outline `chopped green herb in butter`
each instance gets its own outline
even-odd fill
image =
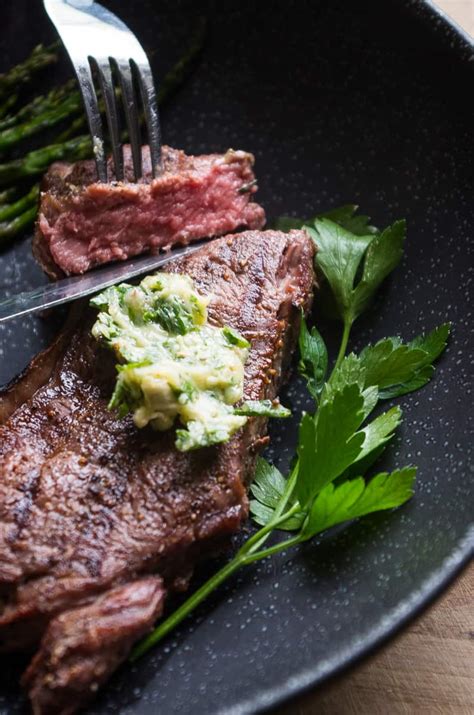
[[[248,415],[257,413],[234,410],[233,405],[243,398],[244,367],[250,345],[244,337],[230,327],[217,328],[207,323],[208,298],[198,293],[191,279],[184,275],[159,273],[147,277],[137,286],[122,284],[107,289],[91,300],[91,304],[100,311],[92,330],[94,337],[114,351],[118,361],[118,378],[108,407],[116,408],[121,416],[131,412],[138,428],[149,425],[158,430],[170,429],[178,418],[184,428],[176,430],[176,448],[185,451],[225,441],[248,421]],[[272,416],[276,411],[271,407],[258,413]]]

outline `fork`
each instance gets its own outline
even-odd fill
[[[153,178],[159,173],[161,168],[161,152],[159,119],[154,82],[148,59],[138,40],[126,25],[111,12],[93,0],[43,0],[45,9],[56,28],[72,61],[82,95],[92,140],[99,182],[107,182],[107,163],[104,147],[103,125],[94,83],[94,72],[97,76],[105,107],[105,111],[112,149],[116,180],[124,180],[124,162],[114,77],[117,77],[123,101],[124,113],[130,142],[135,182],[143,175],[139,107],[137,85],[143,106],[148,136]]]

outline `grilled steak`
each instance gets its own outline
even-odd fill
[[[115,378],[113,355],[98,346],[89,333],[94,316],[80,309],[55,345],[36,359],[33,369],[42,376],[42,387],[29,371],[0,397],[0,564],[0,647],[4,650],[40,646],[24,678],[36,713],[70,713],[86,700],[124,656],[130,645],[160,612],[164,592],[186,588],[196,560],[224,545],[248,514],[246,487],[252,475],[256,453],[265,441],[266,420],[253,417],[229,442],[185,454],[174,449],[175,434],[138,430],[129,417],[119,421],[106,407]],[[252,343],[245,371],[245,399],[274,398],[296,339],[300,307],[308,308],[312,298],[312,242],[304,232],[247,232],[215,240],[191,255],[168,264],[167,270],[191,275],[200,291],[213,295],[209,308],[210,323],[234,327]],[[148,588],[152,595],[141,598]]]
[[[41,648],[33,659],[22,679],[23,684],[29,689],[35,713],[74,713],[77,709],[77,703],[84,700],[84,693],[91,693],[91,684],[96,690],[127,656],[132,644],[149,630],[161,614],[165,592],[160,577],[149,576],[111,589],[94,600],[91,604],[64,612],[52,621]],[[54,683],[54,687],[45,687],[45,682]]]
[[[149,149],[143,148],[143,179],[138,183],[133,183],[130,146],[124,150],[125,182],[114,182],[111,161],[108,166],[111,183],[97,183],[94,161],[83,161],[75,164],[57,163],[51,166],[43,181],[39,215],[33,249],[36,258],[51,276],[82,273],[97,265],[180,243],[185,244],[200,238],[222,235],[242,228],[261,229],[265,221],[264,210],[250,198],[255,191],[252,154],[230,150],[224,155],[189,156],[168,147],[163,148],[163,174],[152,181]]]

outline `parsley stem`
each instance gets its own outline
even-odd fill
[[[299,531],[295,536],[275,544],[262,550],[253,552],[246,555],[241,565],[248,565],[254,562],[275,554],[285,550],[302,542],[303,540]]]
[[[275,511],[275,516],[264,526],[260,529],[244,543],[238,553],[242,555],[255,552],[266,540],[272,531],[296,513],[301,510],[299,504],[293,505],[287,512],[283,513],[285,507],[291,492],[288,488],[288,484],[282,496],[280,503]]]
[[[260,529],[244,543],[233,559],[215,574],[194,593],[174,612],[170,616],[157,626],[151,634],[135,647],[130,656],[132,662],[140,657],[160,641],[180,623],[215,589],[241,567],[249,564],[283,550],[298,543],[301,537],[296,536],[260,551],[259,549],[267,539],[275,528],[300,510],[299,504],[294,504],[288,511],[284,511],[295,485],[298,472],[298,462],[293,469],[272,520]]]
[[[350,332],[352,325],[352,320],[348,317],[344,317],[344,325],[341,343],[339,351],[333,371],[337,369],[341,363],[345,355],[348,343]]]
[[[290,538],[275,544],[263,550],[246,553],[239,551],[235,557],[215,574],[196,591],[175,611],[166,619],[132,650],[130,657],[132,663],[143,655],[160,641],[174,629],[202,602],[221,584],[240,568],[267,557],[280,552],[301,542],[301,536],[298,534]],[[256,533],[259,534],[263,529]]]
[[[245,563],[245,558],[238,554],[233,559],[217,572],[186,600],[181,606],[162,622],[142,641],[133,649],[129,660],[133,662],[139,658],[160,641],[177,626],[213,591],[236,571]]]
[[[275,510],[275,517],[280,516],[283,512],[293,492],[296,482],[298,474],[299,468],[299,460],[298,458],[287,481],[284,491],[280,500]],[[298,510],[295,505],[290,511],[293,513]],[[288,511],[288,516],[290,513]]]
[[[301,509],[297,503],[287,511],[283,513],[294,488],[298,472],[298,464],[296,464],[292,471],[279,504],[275,511],[275,515],[271,521],[260,529],[246,541],[233,559],[215,574],[195,592],[174,612],[154,629],[150,635],[141,642],[133,649],[130,658],[132,662],[139,658],[160,641],[186,618],[215,589],[241,567],[271,555],[299,543],[300,537],[296,536],[259,551],[260,546],[266,541],[272,531]]]

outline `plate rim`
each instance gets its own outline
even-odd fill
[[[286,705],[312,692],[321,686],[345,674],[352,668],[363,661],[387,643],[430,607],[467,568],[474,555],[474,526],[471,522],[457,542],[456,546],[418,587],[381,617],[376,624],[372,624],[368,629],[347,641],[343,648],[329,659],[311,663],[276,686],[269,684],[261,687],[257,694],[233,706],[220,708],[215,711],[215,715],[255,715],[269,712],[278,707]],[[436,23],[454,42],[449,48],[464,64],[470,60],[463,53],[474,53],[474,39],[447,14],[431,0],[403,0],[400,7],[428,24]]]
[[[353,638],[341,653],[327,661],[323,661],[318,667],[311,666],[288,679],[277,688],[271,687],[262,691],[256,696],[236,706],[217,711],[215,715],[256,715],[260,713],[268,713],[276,707],[285,705],[316,690],[320,686],[342,675],[374,653],[388,642],[406,626],[413,621],[435,602],[468,566],[474,555],[474,526],[470,525],[464,537],[458,542],[458,546],[424,582],[420,588],[382,617],[376,626],[371,628],[367,633]]]

